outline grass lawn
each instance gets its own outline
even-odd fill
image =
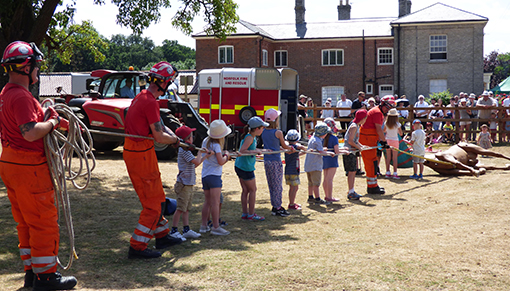
[[[341,201],[328,206],[308,205],[306,175],[302,175],[297,201],[304,207],[285,218],[272,216],[263,163],[257,163],[256,177],[258,186],[256,212],[267,219],[262,222],[241,221],[240,186],[231,161],[224,166],[223,181],[224,202],[221,217],[229,223],[230,236],[217,237],[207,233],[199,239],[188,241],[164,251],[162,258],[151,260],[127,260],[127,254],[130,237],[136,225],[141,206],[130,182],[120,150],[104,154],[96,153],[97,163],[91,184],[85,191],[70,189],[78,258],[70,270],[62,273],[76,276],[78,280],[77,290],[352,290],[510,290],[510,230],[509,171],[491,171],[480,177],[443,177],[426,167],[423,181],[406,178],[412,174],[412,168],[399,169],[400,180],[379,179],[379,184],[386,189],[387,195],[368,195],[356,203],[346,200],[347,180],[341,163],[334,182],[334,193]],[[12,218],[5,186],[0,182],[0,285],[2,290],[19,290],[23,284],[23,267],[18,255],[16,225]],[[176,161],[159,163],[166,195],[174,198],[173,186],[177,172]],[[199,183],[195,190],[190,220],[191,228],[198,232],[203,196]],[[359,194],[366,194],[366,178],[357,177],[356,189]],[[65,233],[61,243],[61,259],[66,262],[69,251]],[[510,162],[495,158],[479,158],[485,164],[505,165]],[[495,147],[494,150],[510,156],[510,147]],[[284,186],[284,208],[288,203],[288,186]],[[196,172],[200,178],[201,166]]]

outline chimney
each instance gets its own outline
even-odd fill
[[[305,0],[296,0],[295,3],[295,10],[296,20],[296,24],[304,24],[305,22]]]
[[[340,0],[340,5],[336,8],[338,8],[338,20],[350,20],[351,5],[349,5],[349,0],[346,0],[346,4],[344,6],[343,1],[344,0]]]
[[[402,17],[411,13],[411,4],[412,4],[410,0],[399,0],[399,18]]]

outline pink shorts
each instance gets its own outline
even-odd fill
[[[398,149],[399,147],[399,141],[397,140],[387,139],[387,144],[390,146]]]

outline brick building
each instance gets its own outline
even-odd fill
[[[202,33],[194,35],[196,42],[196,58],[197,72],[203,69],[229,67],[289,67],[298,71],[300,83],[300,93],[310,96],[319,104],[329,97],[336,101],[343,92],[353,100],[358,91],[367,91],[367,96],[391,94],[407,94],[412,101],[419,94],[427,94],[449,89],[453,92],[463,91],[478,92],[483,90],[483,29],[487,22],[487,18],[439,3],[430,6],[414,13],[410,13],[411,1],[399,0],[399,18],[382,18],[350,19],[351,6],[342,0],[338,6],[338,21],[311,23],[305,21],[304,0],[295,0],[296,23],[255,25],[242,20],[237,25],[237,32],[222,42],[215,38]]]

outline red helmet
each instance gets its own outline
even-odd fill
[[[1,61],[1,65],[5,67],[6,70],[13,70],[13,66],[17,67],[26,65],[32,62],[35,67],[35,63],[43,60],[43,55],[34,43],[28,43],[21,41],[15,41],[8,45],[5,50]]]
[[[395,99],[394,96],[390,95],[385,95],[381,100],[381,106],[387,106],[391,108],[395,107],[396,105]]]
[[[160,81],[165,82],[169,80],[174,81],[178,73],[177,69],[169,63],[167,62],[159,62],[152,67],[148,75],[149,77],[149,81],[152,82]]]

